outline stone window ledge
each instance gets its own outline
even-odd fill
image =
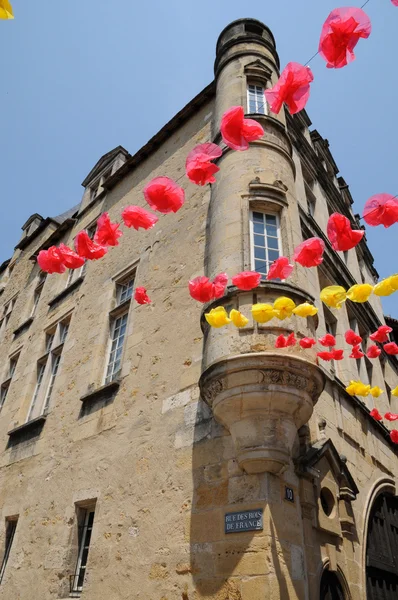
[[[18,336],[21,333],[31,325],[34,319],[32,315],[31,317],[30,317],[26,320],[16,329],[13,331],[14,336]]]
[[[118,391],[121,382],[119,378],[106,384],[87,393],[80,398],[82,403],[90,403],[100,398],[104,397],[108,397],[112,395]]]
[[[73,283],[67,287],[52,299],[48,304],[51,308],[53,306],[62,300],[70,294],[81,285],[84,280],[84,276],[79,276]]]
[[[47,417],[46,413],[38,417],[20,425],[8,431],[8,436],[11,438],[16,438],[23,435],[29,431],[36,428],[38,429],[43,427]]]

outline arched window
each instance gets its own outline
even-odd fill
[[[336,574],[326,569],[325,569],[323,573],[321,581],[320,600],[345,600],[345,596],[342,587]]]
[[[367,542],[366,557],[367,600],[397,600],[398,596],[398,498],[389,493],[378,496],[371,511],[369,520]]]

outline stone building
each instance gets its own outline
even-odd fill
[[[344,388],[351,378],[378,385],[385,391],[376,402],[381,413],[398,410],[391,389],[397,385],[397,360],[384,354],[379,359],[318,364],[315,349],[274,349],[275,336],[293,331],[299,337],[334,333],[343,348],[345,330],[351,327],[365,338],[384,322],[381,304],[374,295],[367,304],[348,303],[339,311],[329,310],[319,302],[319,292],[327,284],[374,283],[378,276],[366,241],[347,253],[335,253],[324,235],[328,216],[337,210],[359,227],[348,186],[339,174],[326,140],[314,129],[306,113],[270,115],[262,92],[278,79],[279,61],[272,32],[256,19],[239,19],[225,28],[217,43],[214,80],[133,156],[120,146],[102,157],[83,182],[84,193],[80,204],[55,219],[31,215],[11,258],[0,267],[1,355],[0,471],[1,543],[0,599],[13,600],[81,598],[119,600],[264,600],[356,600],[398,597],[397,454],[386,427],[369,416],[375,400],[348,396]],[[127,204],[145,205],[142,190],[147,181],[158,175],[168,175],[186,188],[186,203],[177,214],[163,215],[151,231],[126,230],[119,246],[77,272],[46,276],[40,272],[35,260],[39,250],[61,242],[71,245],[78,230],[92,230],[100,214],[106,210],[115,221]],[[242,292],[231,286],[218,304],[239,309],[251,320],[244,330],[208,328],[202,306],[189,298],[187,281],[196,276],[255,269],[264,272],[278,255],[292,256],[294,246],[310,236],[320,236],[327,245],[322,266],[307,270],[297,265],[287,282],[264,282],[253,292]],[[197,187],[185,179],[185,156],[198,142],[221,141],[219,126],[222,113],[237,104],[263,125],[266,134],[245,153],[224,149],[215,186]],[[318,317],[256,324],[251,319],[250,306],[283,295],[319,306]],[[138,307],[131,298],[134,285],[146,286],[153,303]]]

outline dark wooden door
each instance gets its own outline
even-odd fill
[[[343,590],[337,576],[332,572],[325,570],[322,576],[321,585],[320,600],[345,600],[345,598]]]
[[[366,566],[367,590],[367,600],[398,600],[398,498],[391,495],[382,494],[377,499],[371,513],[369,522],[367,543]]]

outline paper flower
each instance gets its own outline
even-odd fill
[[[10,0],[0,0],[0,19],[8,20],[10,19],[14,19],[14,17],[12,7],[9,1]]]
[[[165,214],[173,212],[176,213],[182,206],[184,204],[185,196],[184,190],[171,179],[163,176],[152,179],[145,187],[143,191],[145,199],[151,208]]]
[[[388,335],[391,331],[392,333],[392,328],[386,325],[383,325],[378,328],[376,332],[372,333],[369,337],[371,340],[376,342],[383,343],[388,341]]]
[[[398,386],[397,386],[391,391],[391,395],[395,396],[393,397],[398,397]]]
[[[331,334],[327,333],[322,337],[318,339],[318,341],[322,346],[327,347],[332,347],[336,345],[336,341],[335,337]]]
[[[331,352],[332,356],[332,359],[338,361],[343,360],[344,356],[344,350],[342,349],[333,349]]]
[[[373,289],[372,285],[364,283],[366,284],[356,284],[351,287],[347,292],[347,297],[350,301],[359,303],[363,303],[367,301],[372,293]]]
[[[315,345],[316,344],[316,340],[312,338],[305,337],[305,338],[300,339],[299,343],[300,347],[304,349],[308,349]]]
[[[374,418],[375,420],[380,421],[381,421],[383,417],[382,416],[376,408],[375,408],[370,411],[370,416]]]
[[[391,1],[394,6],[398,6],[398,0],[391,0]]]
[[[135,290],[134,297],[135,301],[141,305],[148,304],[152,303],[146,292],[146,288],[144,287],[137,287]]]
[[[231,319],[228,318],[228,314],[223,306],[220,306],[215,308],[211,309],[209,313],[205,313],[205,317],[210,326],[216,328],[220,328],[230,323]]]
[[[275,315],[278,319],[283,320],[287,318],[291,317],[293,311],[295,307],[294,301],[289,298],[283,296],[278,298],[274,302],[273,306],[275,311]]]
[[[264,134],[263,128],[258,122],[253,119],[248,119],[244,118],[244,109],[240,106],[234,106],[229,109],[223,114],[220,127],[222,138],[225,144],[233,150],[244,151],[249,148],[249,142],[250,142],[260,139]]]
[[[332,360],[333,359],[333,355],[332,352],[326,351],[319,351],[321,352],[317,352],[317,357],[321,358],[323,360],[328,362]]]
[[[60,274],[66,272],[66,267],[62,255],[59,250],[56,246],[52,246],[46,250],[41,250],[38,255],[37,260],[38,264],[42,271],[49,273],[49,274],[58,273]]]
[[[318,308],[308,303],[303,303],[299,305],[298,305],[294,308],[292,312],[297,316],[305,318],[305,317],[312,316],[316,315],[318,312]]]
[[[202,276],[197,277],[189,281],[189,291],[192,298],[200,302],[205,303],[215,299],[221,298],[224,294],[228,280],[228,276],[226,273],[218,274],[213,281],[210,281],[208,277]]]
[[[384,194],[377,194],[368,199],[364,206],[363,217],[366,223],[371,226],[375,226],[382,225],[387,228],[398,222],[398,199],[393,197],[392,195],[383,193]]]
[[[353,346],[351,354],[350,353],[349,358],[358,359],[364,357],[364,353],[363,353],[359,344],[354,346]]]
[[[244,271],[231,278],[233,285],[242,290],[248,291],[258,287],[260,283],[261,279],[261,273],[253,271]]]
[[[393,443],[398,444],[398,430],[392,430],[390,433],[390,438]]]
[[[321,301],[329,307],[333,308],[340,309],[343,303],[346,299],[346,290],[341,286],[333,285],[325,287],[321,292],[320,297]]]
[[[118,238],[122,236],[123,232],[119,228],[119,223],[112,223],[107,212],[104,212],[100,217],[97,222],[97,228],[94,237],[94,243],[104,246],[115,246],[119,245]]]
[[[381,355],[381,350],[378,346],[374,345],[373,345],[369,347],[366,353],[366,356],[369,358],[373,359],[379,357],[380,353]]]
[[[391,276],[381,281],[377,284],[375,285],[373,289],[373,293],[378,296],[388,296],[392,294],[396,291],[395,282],[394,278]]]
[[[65,244],[61,243],[58,249],[60,255],[65,266],[70,269],[76,269],[82,267],[85,262],[84,258],[80,256],[67,246]]]
[[[323,255],[325,248],[325,243],[320,238],[314,237],[306,240],[297,246],[294,251],[293,260],[297,262],[304,267],[308,268],[320,265],[323,260]]]
[[[253,318],[256,322],[261,323],[265,323],[269,321],[276,316],[276,312],[271,304],[263,303],[257,303],[252,306],[251,310]]]
[[[322,29],[319,46],[319,54],[326,60],[328,68],[339,68],[343,67],[356,58],[353,51],[360,38],[368,38],[371,32],[371,23],[369,18],[361,8],[351,7],[336,8],[330,13],[325,22]]]
[[[215,183],[216,179],[213,175],[221,169],[211,161],[221,156],[222,152],[221,148],[217,145],[213,143],[204,143],[196,146],[188,155],[186,161],[186,175],[192,182],[198,185],[203,186],[209,183]]]
[[[366,385],[359,381],[350,381],[350,384],[346,388],[347,393],[353,396],[356,395],[365,397],[369,395],[371,387],[370,385]]]
[[[374,398],[378,398],[383,392],[383,391],[379,386],[375,386],[370,389],[370,393]]]
[[[289,62],[283,70],[277,83],[272,88],[265,91],[265,96],[270,106],[271,111],[276,114],[279,113],[284,103],[286,103],[290,114],[294,114],[304,109],[310,94],[310,84],[314,78],[310,68],[295,62]]]
[[[384,418],[389,421],[394,421],[398,420],[398,414],[393,413],[389,412],[387,412],[386,414],[385,412]]]
[[[267,275],[267,280],[278,279],[284,280],[288,278],[291,274],[295,266],[289,263],[289,259],[283,256],[281,256],[273,262],[269,268]]]
[[[245,327],[249,321],[249,319],[244,316],[241,312],[235,309],[232,309],[229,314],[229,318],[236,327],[241,328]]]
[[[123,211],[121,216],[126,227],[130,228],[133,227],[136,231],[140,228],[147,230],[151,229],[158,221],[158,217],[152,213],[138,206],[127,206]]]
[[[384,344],[383,348],[387,354],[392,355],[398,355],[398,346],[396,343],[392,342]]]
[[[357,334],[356,333],[356,332],[351,329],[350,329],[345,332],[345,339],[348,344],[354,346],[356,346],[362,342],[362,337]]]
[[[339,213],[333,213],[329,218],[327,225],[327,234],[332,246],[335,251],[347,251],[355,247],[360,242],[364,235],[365,231],[363,230],[354,230],[351,228],[351,224],[348,218]]]
[[[86,230],[81,230],[77,235],[75,239],[75,248],[78,255],[85,258],[89,260],[96,260],[102,258],[106,254],[108,249],[107,246],[102,245],[98,244],[91,240]]]
[[[295,337],[294,332],[290,333],[286,338],[282,335],[278,336],[275,342],[275,348],[283,348],[287,347],[294,346],[296,345],[297,341]]]

